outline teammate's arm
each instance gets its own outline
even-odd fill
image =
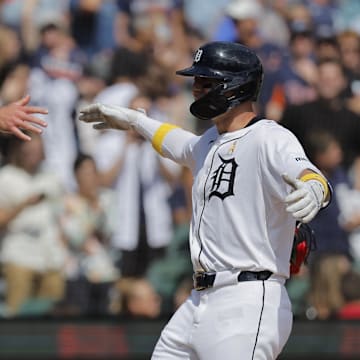
[[[198,137],[190,132],[184,130],[172,124],[160,122],[145,115],[143,112],[122,107],[106,105],[97,103],[88,106],[82,109],[80,113],[79,119],[85,122],[94,123],[93,127],[98,130],[109,129],[128,130],[132,128],[152,143],[155,150],[160,154],[184,165],[189,166],[189,161],[186,155],[186,150],[192,140]]]

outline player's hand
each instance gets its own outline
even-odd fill
[[[2,107],[0,109],[0,131],[12,134],[23,140],[29,141],[32,138],[21,130],[26,130],[35,133],[40,134],[42,131],[42,129],[34,125],[38,125],[42,127],[46,127],[47,123],[43,120],[39,118],[32,115],[33,114],[47,114],[48,110],[42,107],[28,106],[30,100],[30,96],[28,95],[18,101]]]
[[[284,200],[287,205],[286,210],[293,215],[294,218],[299,221],[305,223],[310,222],[315,216],[318,212],[322,206],[324,198],[324,194],[322,185],[317,181],[307,181],[305,182],[298,179],[289,177],[287,174],[283,174],[282,177],[285,182],[293,188],[293,190]]]
[[[130,129],[135,122],[136,122],[139,115],[144,114],[138,111],[122,107],[116,106],[107,105],[96,103],[83,108],[80,112],[79,120],[89,123],[97,123],[93,125],[94,129],[100,130],[105,129],[111,129],[126,130]]]

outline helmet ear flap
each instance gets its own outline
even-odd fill
[[[256,101],[257,95],[258,83],[256,80],[243,84],[243,79],[239,78],[240,79],[233,79],[232,81],[219,84],[216,88],[210,91],[205,95],[191,104],[190,111],[194,116],[202,120],[209,120],[222,114],[229,110],[229,108],[236,106],[247,100]]]
[[[227,111],[230,105],[230,103],[225,95],[220,93],[223,89],[223,84],[219,85],[219,86],[191,104],[190,109],[191,114],[198,118],[202,120],[208,120],[213,118]]]

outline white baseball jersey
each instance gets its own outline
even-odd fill
[[[321,173],[307,158],[301,145],[292,133],[273,121],[264,119],[240,130],[219,135],[215,126],[199,137],[194,135],[183,149],[181,157],[175,158],[168,150],[164,154],[191,167],[194,175],[194,181],[192,198],[193,204],[193,216],[190,234],[190,242],[191,254],[194,270],[216,271],[237,269],[254,271],[269,270],[275,274],[285,278],[289,277],[289,262],[295,225],[295,220],[285,209],[284,199],[290,191],[289,185],[284,182],[281,175],[285,173],[292,177],[298,177],[303,170],[308,169]],[[176,130],[167,134],[171,139],[166,139],[167,147],[170,149]]]

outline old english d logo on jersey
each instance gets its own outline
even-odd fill
[[[232,158],[227,160],[223,159],[220,155],[218,155],[221,161],[221,163],[217,169],[213,173],[211,177],[212,182],[211,191],[209,196],[209,200],[212,196],[216,196],[224,200],[228,196],[234,195],[234,190],[233,192],[235,176],[237,165],[234,158]]]

